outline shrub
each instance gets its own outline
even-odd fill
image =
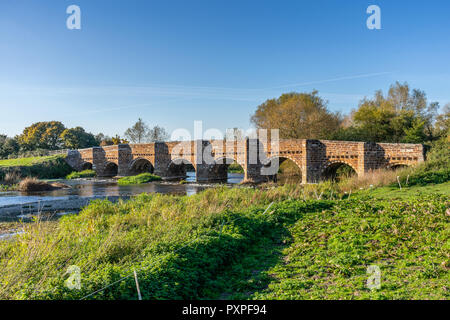
[[[119,179],[118,182],[119,186],[120,185],[141,184],[146,183],[153,181],[158,181],[162,180],[162,178],[156,175],[154,175],[150,173],[143,173],[135,176],[124,177]]]
[[[18,190],[24,192],[46,191],[49,191],[57,189],[65,188],[69,186],[67,186],[63,184],[54,182],[52,183],[47,183],[49,182],[39,180],[35,178],[27,177],[20,182],[18,186]]]
[[[66,179],[72,179],[85,178],[94,177],[96,176],[96,172],[93,170],[88,169],[80,172],[75,171],[66,176]]]

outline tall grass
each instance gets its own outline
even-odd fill
[[[372,170],[364,174],[364,176],[353,176],[343,180],[338,183],[339,189],[343,192],[357,191],[358,190],[390,185],[396,183],[398,175],[403,175],[407,172],[411,172],[411,168],[407,168],[403,169],[393,170],[386,169]]]
[[[0,242],[0,299],[23,298],[51,298],[78,297],[116,279],[133,266],[137,267],[141,262],[161,268],[163,261],[175,259],[173,251],[199,236],[204,242],[201,246],[213,246],[204,258],[211,259],[210,263],[220,269],[221,259],[235,259],[245,248],[232,246],[214,254],[220,238],[211,238],[212,243],[207,242],[212,232],[217,235],[218,227],[228,220],[238,218],[234,212],[243,213],[242,221],[226,228],[221,240],[223,245],[227,243],[226,239],[238,245],[240,237],[257,236],[256,229],[247,234],[246,228],[256,228],[262,221],[247,225],[245,221],[254,219],[244,214],[256,209],[261,213],[270,202],[288,199],[300,193],[296,186],[287,186],[274,189],[256,191],[249,188],[218,188],[210,189],[196,195],[183,197],[157,194],[143,194],[130,201],[113,204],[107,201],[95,201],[76,216],[66,216],[56,223],[40,221],[24,226],[25,233],[17,236],[16,241]],[[72,292],[64,287],[65,273],[70,264],[80,266],[84,276],[85,274],[83,292]],[[115,297],[120,297],[117,292],[107,292]],[[200,253],[196,252],[192,257],[192,263]],[[263,219],[270,219],[270,210]],[[209,263],[204,260],[201,264]]]

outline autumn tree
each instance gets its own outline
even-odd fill
[[[434,128],[434,132],[435,136],[441,137],[445,137],[449,138],[450,136],[450,103],[446,105],[445,105],[443,109],[443,112],[436,117],[435,127]]]
[[[115,136],[111,138],[112,142],[113,145],[126,144],[130,143],[129,142],[128,140],[122,138],[118,135]]]
[[[61,139],[65,147],[71,149],[76,149],[92,147],[98,145],[97,141],[94,135],[85,131],[82,127],[77,127],[73,128],[64,130],[61,135]]]
[[[362,100],[357,109],[353,112],[352,117],[354,125],[362,136],[362,140],[366,140],[378,142],[402,142],[421,143],[427,141],[435,140],[433,124],[435,119],[438,106],[437,102],[428,103],[426,95],[423,91],[416,89],[410,90],[409,84],[397,82],[391,86],[386,96],[384,96],[381,90],[376,92],[374,98]]]
[[[147,124],[140,118],[139,118],[137,122],[130,128],[127,129],[124,134],[126,138],[127,138],[133,143],[139,143],[143,142],[147,139],[149,132],[149,128]]]
[[[149,142],[161,142],[166,141],[169,139],[169,135],[165,129],[164,128],[157,125],[148,130],[147,138]]]
[[[49,149],[54,150],[62,147],[63,143],[61,137],[62,132],[65,130],[65,126],[61,122],[57,121],[51,121],[49,122],[39,122],[35,123],[30,126],[25,128],[22,134],[18,136],[18,141],[22,148],[26,150],[32,150],[40,148],[43,149]]]
[[[298,138],[321,139],[326,139],[339,129],[342,119],[341,115],[328,110],[326,101],[319,97],[317,90],[310,93],[289,93],[283,94],[278,98],[270,99],[259,105],[251,118],[251,122],[258,128],[265,129],[279,129],[280,138]]]

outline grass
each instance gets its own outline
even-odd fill
[[[89,170],[85,170],[78,172],[79,171],[75,171],[66,176],[66,179],[74,179],[95,177],[97,173],[93,170],[91,170],[87,169]]]
[[[364,195],[369,195],[375,199],[390,200],[413,200],[421,197],[425,195],[441,195],[445,196],[450,197],[450,182],[439,184],[431,184],[423,186],[418,185],[408,186],[403,185],[401,190],[398,185],[383,186],[378,188],[370,189],[362,191],[356,193],[355,196]]]
[[[16,173],[21,177],[34,177],[42,179],[46,179],[63,178],[74,170],[65,162],[65,155],[53,155],[55,156],[34,157],[3,160],[0,160],[0,181],[4,180],[7,175],[12,173]]]
[[[65,155],[51,155],[53,156],[32,157],[23,158],[11,159],[0,160],[0,167],[13,167],[22,166],[27,167],[46,162],[54,160],[65,157]]]
[[[241,167],[240,165],[236,163],[231,163],[233,164],[228,165],[228,173],[244,173],[244,169],[243,171],[242,165]]]
[[[160,176],[154,175],[150,173],[143,173],[138,175],[125,177],[118,179],[118,184],[121,185],[141,184],[146,183],[153,181],[158,181],[162,180]]]
[[[449,254],[449,242],[450,232],[448,207],[450,203],[448,197],[440,196],[422,196],[417,199],[405,201],[382,201],[371,199],[362,202],[361,199],[348,200],[337,203],[332,209],[325,210],[319,214],[307,213],[290,228],[292,239],[290,245],[284,249],[282,261],[266,272],[272,279],[267,288],[256,292],[251,297],[257,299],[449,299],[448,279],[450,267]],[[368,277],[366,268],[371,265],[377,265],[381,270],[381,289],[372,291],[365,285]],[[294,204],[286,204],[284,211],[296,210]]]
[[[0,299],[78,299],[138,270],[141,290],[144,299],[217,299],[222,298],[281,299],[395,299],[448,298],[448,239],[450,235],[448,205],[448,197],[423,194],[416,199],[398,200],[380,200],[368,194],[358,194],[347,200],[303,200],[304,188],[296,184],[264,189],[216,187],[190,197],[153,194],[143,194],[130,201],[113,204],[105,200],[92,203],[78,215],[62,217],[58,222],[39,221],[25,226],[25,233],[17,236],[16,241],[0,242]],[[109,288],[89,297],[93,299],[136,299],[134,277],[129,277]],[[382,289],[372,292],[365,287],[367,265],[378,264],[382,271]],[[78,265],[82,271],[82,289],[70,290],[63,284],[67,277],[65,273],[70,265]],[[266,211],[271,202],[275,203]]]

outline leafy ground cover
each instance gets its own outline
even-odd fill
[[[304,200],[299,197],[302,187],[287,185],[262,191],[249,188],[214,188],[193,196],[141,195],[130,201],[113,204],[107,201],[97,201],[86,208],[78,215],[64,217],[57,222],[39,222],[23,226],[26,232],[17,236],[16,241],[0,241],[0,298],[40,299],[137,299],[132,271],[137,269],[142,293],[145,299],[243,299],[397,299],[448,298],[450,218],[448,196],[424,195],[412,200],[382,200],[363,194],[341,200]],[[366,270],[369,265],[378,265],[382,272],[382,289],[371,291],[364,285],[367,278]],[[65,287],[66,273],[71,264],[81,269],[81,290]]]
[[[162,180],[162,178],[156,175],[154,175],[150,173],[144,173],[134,176],[129,176],[118,179],[118,184],[121,185],[140,184],[147,183],[153,181],[158,181]]]
[[[386,201],[370,198],[363,199],[359,198],[337,202],[333,208],[319,213],[307,213],[289,229],[292,237],[291,243],[283,252],[283,258],[266,273],[272,278],[267,288],[253,293],[250,298],[259,299],[448,299],[450,295],[449,286],[450,255],[449,198],[445,196],[427,195],[412,200]],[[367,268],[374,265],[381,270],[381,289],[369,289],[366,284],[368,279]],[[285,211],[291,210],[287,207]]]
[[[77,171],[75,171],[66,176],[66,179],[74,179],[95,177],[97,173],[93,170],[84,170],[79,172]]]

